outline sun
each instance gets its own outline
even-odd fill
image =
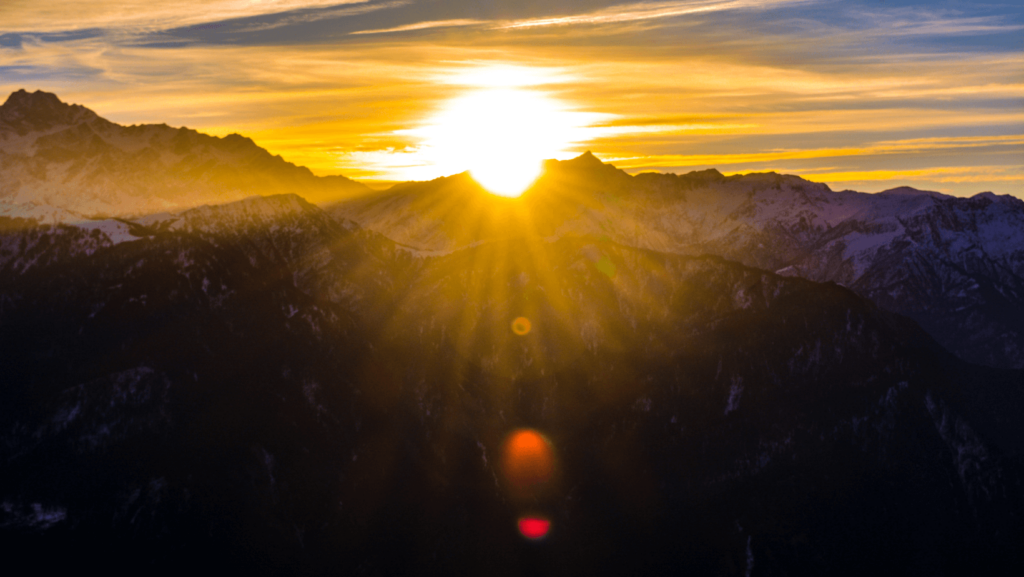
[[[500,196],[518,197],[539,177],[543,159],[562,157],[573,143],[580,139],[580,133],[587,123],[585,115],[569,109],[557,100],[538,90],[522,87],[487,87],[473,90],[450,100],[421,128],[407,131],[423,139],[422,150],[438,170],[451,174],[468,170],[473,178],[489,191]]]

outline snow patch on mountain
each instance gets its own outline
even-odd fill
[[[729,390],[729,394],[724,412],[723,414],[726,415],[738,409],[743,390],[742,382],[742,377],[738,377],[734,376]]]
[[[0,216],[12,218],[25,218],[43,224],[55,224],[73,222],[86,219],[81,214],[51,205],[38,203],[32,201],[21,203],[15,202],[9,199],[0,198]]]
[[[140,239],[131,233],[128,225],[123,222],[111,219],[104,219],[106,220],[78,222],[72,223],[72,225],[87,231],[98,231],[107,237],[113,245]]]
[[[949,450],[956,470],[972,504],[976,506],[983,500],[988,501],[993,495],[999,473],[998,467],[989,466],[991,458],[985,445],[969,424],[929,391],[925,397],[925,404],[936,428]]]
[[[0,505],[0,510],[4,513],[0,528],[14,528],[25,527],[37,530],[46,530],[66,520],[67,516],[67,509],[59,506],[49,506],[39,503],[22,504],[5,500]]]

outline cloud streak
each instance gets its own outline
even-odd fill
[[[486,24],[486,21],[471,19],[448,19],[450,20],[427,21],[380,29],[360,30],[349,33],[355,35],[364,35],[416,31],[438,28],[463,27],[466,26],[480,26]]]
[[[257,2],[249,0],[209,0],[195,1],[167,0],[95,0],[80,9],[70,8],[66,0],[4,0],[0,13],[0,32],[49,32],[99,28],[111,29],[156,30],[213,23],[230,19],[243,18],[301,10],[337,7],[343,5],[367,4],[373,0],[264,0]]]
[[[966,149],[994,146],[1024,147],[1024,134],[1016,135],[973,137],[953,137],[913,139],[898,141],[884,141],[861,147],[777,150],[752,153],[689,155],[654,155],[639,157],[617,159],[623,169],[637,170],[653,167],[681,167],[771,162],[814,159],[920,153],[943,151],[962,151]]]
[[[383,10],[389,10],[402,7],[411,4],[413,0],[395,0],[373,4],[368,4],[369,0],[363,0],[359,2],[352,2],[343,6],[317,10],[302,10],[282,14],[270,21],[246,24],[231,28],[232,34],[244,34],[295,26],[307,23],[357,16]]]
[[[500,29],[517,29],[558,26],[595,25],[612,24],[668,18],[702,13],[744,9],[758,9],[775,8],[787,5],[810,3],[814,0],[689,0],[685,1],[645,2],[618,5],[588,13],[546,18],[531,18],[495,25]]]

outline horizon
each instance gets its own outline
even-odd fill
[[[547,158],[542,160],[543,163],[568,161],[590,156],[603,164],[611,166],[631,176],[643,174],[669,174],[679,176],[684,176],[695,173],[713,171],[724,177],[741,176],[753,176],[765,174],[777,174],[783,176],[793,176],[812,183],[823,184],[833,192],[852,192],[860,194],[882,194],[904,189],[908,189],[917,193],[930,194],[946,194],[953,197],[958,197],[940,191],[916,188],[906,185],[901,185],[878,191],[861,191],[850,189],[836,189],[829,187],[827,183],[810,180],[801,175],[782,173],[773,170],[744,172],[723,172],[714,167],[690,170],[686,172],[672,173],[648,170],[629,172],[595,155],[589,149],[576,156],[565,159]],[[426,180],[393,180],[349,179],[366,186],[374,192],[384,192],[397,185],[429,182],[433,180],[444,179],[472,172],[468,169],[460,172],[445,174]],[[55,95],[61,103],[70,106],[80,106],[94,113],[89,107],[81,103],[64,102],[59,95],[39,89],[31,92],[23,88],[8,95],[8,99],[18,93]],[[214,138],[223,139],[233,136],[238,136],[251,141],[258,147],[265,149],[246,135],[235,132],[220,136],[207,134]],[[995,193],[991,191],[982,191],[959,197],[966,198],[988,194],[996,194],[1000,196],[1012,196],[1023,199],[1020,195]],[[162,123],[156,124],[146,123],[128,126],[168,126],[173,129],[184,129],[204,133],[186,126],[175,127]],[[309,168],[294,163],[282,158],[286,162],[298,167]],[[540,181],[544,173],[543,169],[539,176],[534,182]],[[316,177],[333,176],[337,175],[317,175],[314,171]],[[253,198],[262,195],[254,193]]]
[[[482,147],[453,146],[453,113],[461,104],[503,93],[510,103],[534,99],[534,108],[494,130],[522,129],[521,142],[509,143],[508,155],[526,149],[539,158],[570,159],[587,150],[628,173],[654,172],[682,174],[714,167],[725,175],[773,172],[797,175],[839,191],[880,192],[904,186],[963,197],[989,191],[1024,198],[1024,66],[1024,52],[1015,40],[1024,26],[1024,8],[1010,3],[834,2],[827,0],[682,0],[653,2],[497,3],[355,0],[277,0],[256,5],[230,0],[202,4],[101,2],[71,19],[59,0],[7,4],[0,29],[1,91],[43,90],[84,106],[114,123],[182,125],[214,136],[242,133],[263,148],[321,176],[339,174],[371,185],[436,178],[468,170],[459,154]],[[528,133],[554,126],[552,133],[527,141]],[[475,118],[487,120],[503,116],[482,108]]]

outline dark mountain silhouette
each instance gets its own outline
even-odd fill
[[[0,400],[0,533],[12,559],[31,560],[44,571],[97,566],[116,572],[180,573],[191,567],[269,573],[675,574],[998,573],[1020,568],[1023,374],[968,365],[946,353],[911,320],[883,311],[846,288],[778,275],[716,257],[659,253],[592,237],[549,239],[525,234],[428,259],[288,194],[203,209],[137,224],[135,241],[95,245],[75,227],[6,227],[7,245],[35,237],[34,265],[0,274],[0,370],[5,382]],[[509,498],[497,469],[503,435],[518,427],[534,427],[549,436],[559,455],[559,480],[550,492],[525,505]],[[533,544],[515,534],[515,520],[527,507],[552,519],[550,538]],[[509,327],[519,315],[531,319],[531,332],[519,336]]]
[[[20,136],[26,136],[33,132],[49,131],[55,127],[72,125],[100,119],[95,113],[81,105],[69,105],[64,103],[54,94],[41,91],[30,93],[22,89],[11,94],[0,108],[0,131],[13,132]]]
[[[726,176],[716,171],[631,176],[591,155],[547,163],[544,175],[519,199],[497,198],[464,174],[372,192],[343,178],[321,179],[264,151],[242,136],[215,138],[183,129],[118,126],[45,93],[18,92],[0,110],[0,538],[8,564],[51,573],[93,569],[115,574],[210,572],[306,575],[349,574],[624,575],[1018,574],[1024,567],[1024,371],[1020,371],[1024,202],[986,193],[965,200],[906,188],[869,196],[774,173]],[[519,428],[537,429],[556,452],[554,471],[540,490],[516,488],[504,472],[503,440]],[[550,535],[533,542],[516,533],[522,515],[550,520]],[[81,214],[107,211],[112,218],[86,221]]]
[[[482,240],[512,238],[528,230],[543,236],[602,236],[624,245],[684,255],[712,254],[785,275],[841,283],[886,309],[913,317],[938,341],[967,361],[999,367],[1024,368],[1024,200],[985,193],[967,199],[905,188],[875,194],[832,191],[825,185],[777,173],[724,176],[714,169],[682,175],[647,173],[631,176],[587,154],[570,161],[548,163],[544,175],[520,199],[506,203],[510,208],[493,208],[498,204],[478,195],[479,186],[465,175],[406,185],[329,206],[329,211],[412,247],[438,254],[477,244]]]

